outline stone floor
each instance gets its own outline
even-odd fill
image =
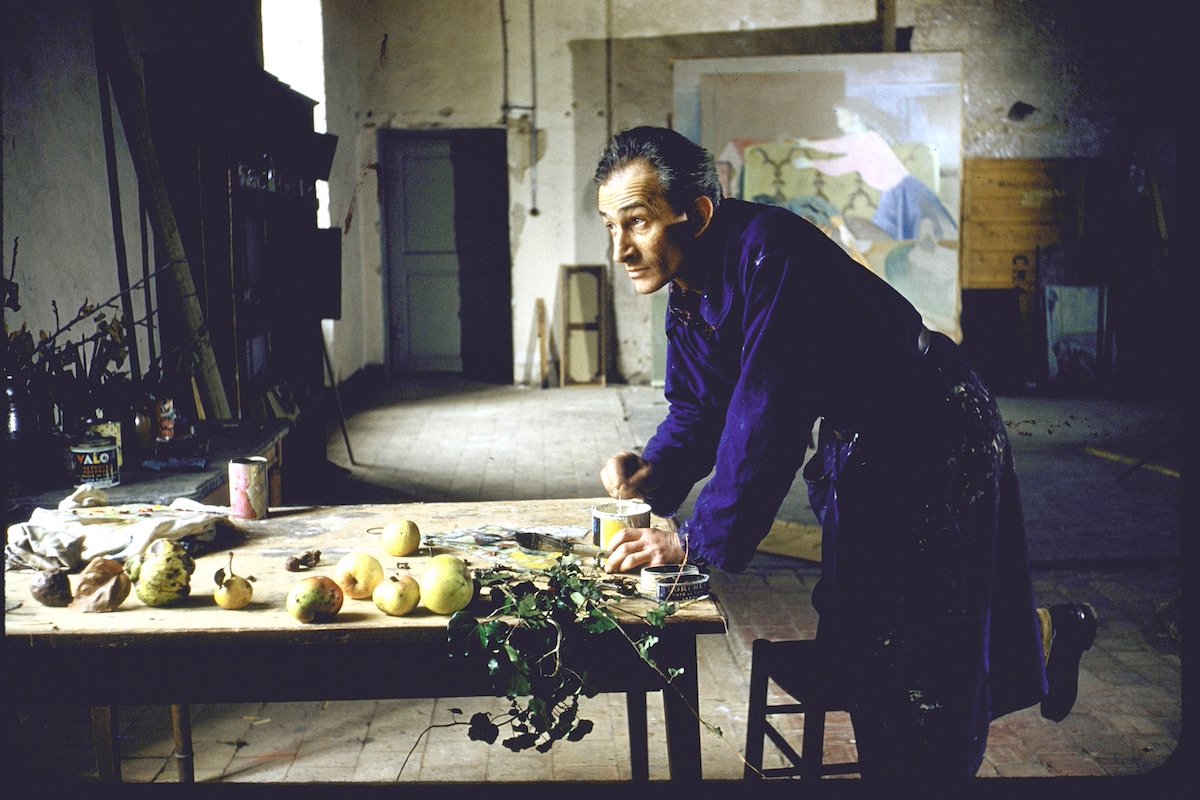
[[[1057,398],[1004,398],[1000,404],[1010,424],[1022,479],[1037,599],[1043,605],[1082,598],[1095,604],[1101,620],[1096,643],[1082,658],[1078,704],[1062,723],[1047,722],[1034,707],[994,721],[980,778],[1073,777],[1098,790],[1112,786],[1101,779],[1119,776],[1156,780],[1177,764],[1183,718],[1178,436],[1178,418],[1171,405]],[[665,411],[660,391],[649,387],[577,387],[543,390],[424,379],[367,391],[345,405],[353,464],[337,424],[330,427],[328,458],[345,469],[314,502],[393,502],[599,496],[599,464],[618,449],[641,447]],[[475,698],[398,701],[206,705],[191,708],[197,782],[314,784],[610,782],[630,777],[624,698],[614,694],[585,701],[583,713],[595,722],[594,732],[578,743],[559,743],[545,755],[469,741],[462,721],[478,710],[502,710],[504,701]],[[759,553],[744,574],[713,574],[713,591],[729,615],[729,634],[701,636],[699,669],[704,779],[712,782],[741,780],[751,644],[756,637],[779,639],[812,636],[817,621],[807,599],[818,574],[815,563]],[[87,710],[55,711],[33,707],[13,722],[6,773],[17,778],[43,775],[90,782],[97,776]],[[177,781],[168,708],[121,707],[122,779],[136,784]],[[660,702],[650,696],[650,779],[668,777]],[[853,731],[844,715],[834,714],[826,730],[827,759],[854,757]],[[809,511],[795,490],[779,516],[803,523]],[[1155,509],[1154,513],[1122,515],[1109,506]],[[1006,781],[982,781],[980,788],[1008,786]],[[781,763],[769,744],[766,765]],[[381,668],[348,663],[347,669]]]

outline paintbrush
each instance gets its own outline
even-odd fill
[[[541,551],[575,555],[583,557],[604,558],[610,555],[609,551],[603,550],[593,545],[570,541],[530,531],[519,531],[514,534],[514,538],[518,545],[527,549]]]

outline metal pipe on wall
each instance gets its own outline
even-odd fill
[[[530,105],[514,105],[510,103],[509,88],[509,78],[508,19],[505,0],[500,1],[503,59],[503,113],[506,123],[513,109],[529,111],[530,205],[529,215],[536,216],[540,213],[537,204],[537,91],[535,17],[535,0],[528,0],[529,18],[529,28],[531,100]]]

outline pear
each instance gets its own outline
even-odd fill
[[[232,610],[242,608],[251,601],[253,593],[253,576],[249,578],[234,574],[232,567],[233,555],[232,550],[229,554],[229,561],[228,572],[224,569],[219,569],[215,574],[214,579],[217,586],[213,594],[216,604],[223,608]]]
[[[142,602],[150,606],[162,606],[177,603],[190,596],[190,577],[196,567],[194,561],[180,542],[172,539],[157,539],[151,543],[145,552],[132,557],[126,561],[125,570],[133,583],[135,593]]]

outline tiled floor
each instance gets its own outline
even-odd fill
[[[1182,644],[1170,631],[1180,594],[1179,530],[1157,532],[1166,545],[1149,543],[1144,516],[1140,528],[1113,532],[1122,521],[1105,522],[1104,557],[1089,557],[1086,531],[1098,527],[1086,516],[1106,501],[1078,496],[1081,479],[1061,474],[1063,459],[1079,459],[1082,439],[1101,452],[1134,458],[1092,466],[1119,503],[1168,503],[1179,489],[1171,454],[1155,451],[1155,473],[1126,482],[1128,462],[1144,455],[1132,444],[1148,425],[1159,438],[1177,418],[1161,406],[1092,401],[1012,399],[1000,405],[1016,421],[1075,420],[1076,436],[1034,440],[1014,435],[1014,448],[1027,450],[1037,484],[1027,504],[1038,601],[1045,604],[1086,598],[1099,609],[1102,621],[1096,643],[1082,658],[1079,699],[1071,716],[1057,725],[1041,718],[1035,707],[995,721],[980,777],[1156,776],[1178,746],[1182,725]],[[340,430],[332,425],[328,455],[352,474],[327,484],[329,495],[313,502],[488,500],[599,496],[598,470],[604,458],[620,449],[640,446],[666,410],[659,390],[647,387],[578,387],[544,390],[423,380],[379,390],[346,404],[355,464],[350,464]],[[598,782],[628,780],[630,773],[624,699],[604,694],[583,705],[596,730],[579,743],[559,743],[546,755],[468,741],[465,726],[448,725],[479,710],[502,710],[504,701],[477,698],[401,701],[205,705],[191,708],[197,782],[373,783]],[[817,621],[807,599],[818,573],[812,563],[760,554],[742,575],[713,574],[713,590],[729,614],[730,634],[701,637],[700,686],[704,778],[710,782],[741,779],[751,642],[757,637],[779,639],[812,636]],[[66,714],[33,709],[18,720],[11,772],[88,779],[96,774],[86,709]],[[122,777],[129,782],[175,782],[169,709],[161,707],[121,707]],[[650,778],[667,778],[661,706],[650,696]],[[828,759],[853,757],[853,733],[844,715],[832,715],[825,734]],[[1061,503],[1043,484],[1056,476],[1077,507],[1063,523]],[[780,513],[781,518],[809,522],[803,497],[795,491]],[[767,766],[780,763],[769,744]],[[1046,541],[1032,539],[1036,530],[1049,530]],[[1136,557],[1112,557],[1123,546]]]

